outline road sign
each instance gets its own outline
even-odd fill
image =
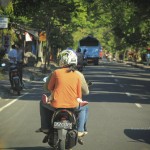
[[[0,28],[4,29],[2,28],[8,28],[8,18],[4,17],[0,17]]]
[[[39,40],[42,41],[46,41],[46,33],[45,32],[41,32],[39,35]]]

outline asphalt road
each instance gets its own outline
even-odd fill
[[[85,142],[83,146],[78,144],[73,150],[150,150],[150,73],[138,68],[134,68],[126,65],[115,63],[101,62],[99,66],[94,66],[90,65],[85,68],[84,73],[87,79],[91,80],[94,83],[90,90],[90,95],[83,98],[89,101],[89,111],[88,130],[89,134],[83,138]],[[50,150],[47,144],[43,144],[42,140],[44,136],[42,133],[35,133],[35,130],[40,127],[39,105],[39,101],[41,97],[42,92],[42,81],[35,81],[28,85],[29,89],[24,91],[20,97],[12,96],[11,99],[3,100],[8,102],[2,102],[2,99],[0,102],[4,106],[0,105],[0,150]]]

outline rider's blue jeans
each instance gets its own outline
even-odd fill
[[[55,109],[51,106],[48,104],[44,104],[41,100],[40,102],[40,107],[41,123],[41,128],[44,129],[49,129],[50,127],[50,123],[51,117],[53,113],[53,112]],[[78,115],[78,119],[77,130],[80,132],[86,131],[86,124],[88,117],[88,105],[87,105],[83,107],[79,107],[78,106],[77,111],[79,111]]]
[[[88,131],[87,130],[86,125],[88,117],[88,113],[89,113],[88,109],[88,105],[81,107],[78,108],[79,112],[78,117],[78,123],[77,128],[79,129],[76,129],[80,132]]]

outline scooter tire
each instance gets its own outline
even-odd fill
[[[66,150],[66,133],[65,129],[61,129],[62,135],[61,139],[59,143],[59,150]]]
[[[14,80],[14,83],[16,91],[18,96],[20,96],[20,81],[18,80]]]
[[[20,96],[21,93],[19,92],[21,91],[17,91],[18,96]]]
[[[65,139],[62,139],[60,142],[60,150],[65,150]]]

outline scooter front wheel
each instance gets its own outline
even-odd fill
[[[14,80],[15,89],[16,91],[18,96],[20,96],[20,91],[21,89],[20,84],[20,80],[21,79],[17,78],[15,79]]]
[[[20,96],[20,91],[17,91],[18,96]]]

